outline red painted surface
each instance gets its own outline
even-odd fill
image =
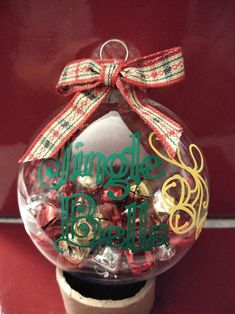
[[[173,1],[167,0],[163,1],[149,0],[145,3],[141,0],[117,1],[100,0],[92,1],[79,0],[58,2],[54,0],[48,1],[10,1],[1,1],[0,7],[1,73],[0,79],[1,89],[0,102],[1,106],[0,123],[1,127],[0,138],[0,174],[1,178],[0,193],[0,216],[19,216],[16,197],[17,161],[37,132],[60,107],[67,101],[54,93],[54,88],[64,64],[76,58],[89,57],[96,48],[107,39],[115,37],[122,39],[135,48],[143,55],[179,45],[183,46],[186,68],[186,81],[177,85],[148,92],[151,97],[173,110],[189,127],[203,149],[207,160],[211,179],[211,193],[210,216],[235,216],[235,207],[234,178],[235,172],[235,108],[234,104],[235,92],[235,59],[234,46],[235,24],[235,3],[231,1],[201,1],[189,0]]]
[[[234,295],[235,285],[234,270],[235,256],[233,248],[235,239],[235,233],[233,229],[207,229],[202,235],[195,245],[181,261],[171,269],[157,278],[156,287],[156,297],[154,307],[151,314],[168,314],[177,313],[183,314],[194,313],[192,314],[211,313],[226,314],[235,312],[235,304]],[[1,301],[0,308],[3,313],[10,314],[65,314],[59,290],[55,278],[55,269],[36,249],[25,232],[22,225],[6,225],[2,224],[0,236],[0,297]]]
[[[45,259],[33,245],[29,239],[22,225],[5,224],[1,224],[0,243],[1,247],[0,256],[0,312],[8,314],[44,314],[48,313],[65,314],[65,312],[59,289],[57,286],[55,275],[55,268],[48,262]]]

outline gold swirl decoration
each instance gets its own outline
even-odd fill
[[[149,136],[149,144],[153,151],[161,158],[167,162],[178,167],[188,174],[188,180],[180,174],[175,174],[167,179],[164,183],[161,190],[163,201],[170,209],[169,224],[174,233],[182,235],[187,233],[195,228],[195,239],[197,239],[206,220],[208,203],[209,201],[209,192],[207,184],[201,173],[204,167],[204,162],[202,154],[199,148],[194,144],[190,144],[189,149],[189,153],[192,164],[192,166],[188,165],[183,161],[179,147],[177,149],[176,157],[173,159],[164,155],[154,146],[153,139],[157,140],[155,134],[151,133]],[[176,200],[176,198],[172,196],[174,189],[180,192]],[[197,154],[199,158],[195,158]]]

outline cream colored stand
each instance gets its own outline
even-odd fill
[[[61,293],[63,298],[66,311],[69,314],[148,314],[152,307],[154,301],[155,283],[155,279],[147,280],[145,284],[141,290],[137,294],[132,297],[126,299],[118,300],[99,300],[82,296],[80,293],[72,289],[66,280],[63,274],[63,271],[58,268],[56,270],[56,278],[60,288]]]

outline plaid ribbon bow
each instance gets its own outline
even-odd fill
[[[57,86],[57,90],[60,94],[65,95],[76,94],[66,107],[56,116],[49,123],[39,134],[19,162],[24,162],[36,159],[42,159],[49,158],[55,155],[71,136],[82,126],[108,95],[112,88],[117,88],[130,106],[145,122],[155,133],[157,137],[162,143],[170,156],[174,157],[182,131],[182,127],[174,121],[159,111],[147,104],[143,99],[142,93],[138,87],[149,88],[167,86],[177,82],[184,78],[184,66],[181,48],[177,47],[147,56],[129,61],[100,60],[86,59],[79,60],[69,63],[64,69],[61,75]]]

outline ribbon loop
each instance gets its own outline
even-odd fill
[[[122,71],[124,81],[129,84],[146,88],[150,88],[166,86],[176,83],[184,78],[184,64],[183,60],[182,51],[180,47],[173,48],[163,51],[141,58],[130,61],[126,63],[125,67]]]
[[[63,70],[56,88],[59,93],[65,95],[76,94],[69,103],[40,133],[26,152],[19,162],[24,162],[36,159],[48,158],[53,157],[72,135],[85,124],[87,120],[109,94],[111,88],[116,87],[121,93],[130,106],[144,121],[155,133],[160,140],[171,157],[174,157],[182,132],[182,127],[174,121],[159,111],[147,104],[140,95],[138,87],[144,88],[155,87],[168,86],[181,80],[184,78],[184,66],[181,48],[177,47],[147,56],[129,61],[119,60],[117,63],[112,60],[102,60],[84,59],[75,61],[68,64]]]
[[[102,67],[95,61],[91,59],[84,60],[76,61],[70,63],[66,65],[59,79],[56,89],[59,94],[67,96],[73,94],[77,92],[86,90],[93,89],[100,84],[100,75],[102,71]]]

